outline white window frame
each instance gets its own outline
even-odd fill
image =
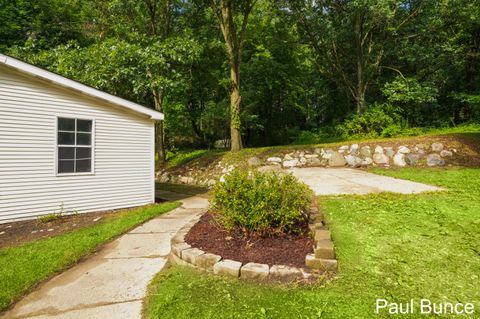
[[[59,177],[68,176],[78,176],[95,175],[95,165],[94,167],[95,159],[95,119],[81,116],[63,115],[58,114],[55,118],[55,176]],[[91,149],[91,172],[83,172],[61,173],[58,172],[58,153],[59,147],[78,147],[78,145],[58,145],[58,122],[59,118],[63,118],[79,120],[87,120],[92,122],[91,143],[90,147]],[[87,146],[79,146],[82,147],[89,147]],[[76,133],[75,138],[76,140]]]

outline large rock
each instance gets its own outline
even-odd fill
[[[204,269],[208,271],[213,271],[213,268],[215,264],[219,262],[222,258],[221,256],[215,254],[207,253],[196,257],[196,266],[200,268]]]
[[[430,166],[441,166],[445,165],[445,162],[439,154],[438,154],[432,153],[434,154],[429,154],[427,157],[427,165]]]
[[[352,144],[349,151],[349,154],[353,155],[357,155],[359,149],[359,145],[357,144]]]
[[[394,165],[401,167],[403,167],[407,165],[405,161],[405,154],[402,153],[398,153],[394,155],[393,160]]]
[[[406,146],[400,146],[398,149],[398,153],[407,154],[411,153],[410,152],[410,149]]]
[[[444,149],[444,145],[443,144],[439,142],[434,142],[436,143],[433,143],[431,147],[433,152],[440,152]]]
[[[374,153],[377,154],[383,154],[384,150],[382,146],[378,145],[375,147]]]
[[[262,165],[262,161],[257,157],[252,157],[248,159],[248,162],[247,162],[249,166],[258,166]]]
[[[353,167],[357,167],[361,166],[362,160],[362,159],[356,156],[352,155],[347,155],[345,158],[346,161],[349,166]]]
[[[347,163],[344,157],[341,153],[337,152],[333,152],[328,160],[328,165],[331,167],[342,167],[346,165]]]
[[[321,160],[317,157],[313,157],[315,158],[308,158],[307,161],[307,165],[312,166],[323,166],[323,164]]]
[[[373,161],[377,164],[381,164],[386,165],[384,164],[389,164],[389,160],[390,160],[388,156],[382,153],[378,153],[376,152],[373,156]]]
[[[267,166],[262,166],[257,169],[260,172],[277,172],[277,173],[282,171],[281,167],[278,165],[265,165]]]
[[[329,149],[328,149],[322,153],[322,158],[329,160],[335,152],[333,150]]]
[[[285,160],[282,165],[283,165],[283,167],[287,168],[296,167],[300,165],[300,164],[299,160],[295,159],[291,159],[293,160]]]
[[[392,147],[384,147],[385,154],[390,158],[394,158],[393,157],[395,154],[395,152]]]
[[[420,155],[418,154],[407,154],[405,160],[408,165],[409,165],[413,166],[417,164],[420,158]]]
[[[370,157],[366,157],[362,160],[361,165],[362,166],[367,166],[373,164],[373,159]]]
[[[283,160],[279,157],[269,157],[268,159],[267,157],[267,162],[276,163],[281,163],[282,161]]]
[[[453,156],[453,153],[450,151],[446,150],[442,150],[440,153],[440,156],[443,157],[449,157]]]
[[[362,146],[360,149],[360,155],[363,157],[371,157],[372,155],[370,146],[366,145],[368,146]]]

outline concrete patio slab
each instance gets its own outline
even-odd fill
[[[2,318],[55,318],[82,319],[111,318],[120,319],[124,318],[141,319],[141,301],[145,296],[148,284],[158,272],[162,270],[167,261],[167,256],[170,252],[170,240],[178,230],[207,208],[208,202],[205,198],[191,197],[180,200],[183,206],[160,216],[138,227],[106,245],[96,254],[66,271],[56,276],[22,299],[10,311],[6,312]]]
[[[316,195],[332,195],[355,194],[364,195],[364,194],[384,192],[392,192],[406,194],[411,194],[429,191],[438,191],[442,190],[441,188],[420,183],[378,175],[361,170],[348,168],[329,168],[313,167],[311,168],[295,168],[289,170],[292,174],[301,180],[306,184],[314,191]]]

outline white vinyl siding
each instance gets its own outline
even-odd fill
[[[66,212],[90,212],[138,206],[154,202],[154,128],[153,121],[147,117],[61,87],[0,66],[0,223],[30,218],[59,211],[61,204]],[[94,123],[94,146],[92,155],[94,159],[94,171],[88,174],[56,175],[57,117],[93,119]]]

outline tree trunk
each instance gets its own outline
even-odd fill
[[[355,94],[356,106],[357,114],[363,114],[365,110],[365,88],[364,67],[363,44],[362,38],[363,34],[363,17],[361,12],[357,12],[355,22],[355,36],[356,48],[357,70],[357,84],[355,90]]]
[[[235,57],[231,57],[230,66],[230,79],[231,83],[230,94],[230,103],[231,121],[230,125],[231,137],[231,151],[238,151],[242,148],[242,144],[240,128],[241,128],[240,109],[241,98],[240,91],[239,65],[238,61]]]
[[[163,164],[166,162],[165,139],[164,128],[164,124],[163,120],[161,121],[157,121],[155,125],[155,146],[156,152],[158,159],[158,164]],[[155,103],[155,110],[161,112],[163,111],[163,98],[164,92],[160,89],[152,89]]]

